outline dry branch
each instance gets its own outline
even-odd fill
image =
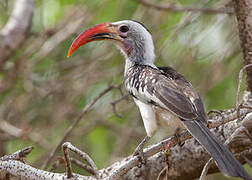
[[[252,64],[248,64],[246,65],[240,70],[238,79],[239,79],[237,91],[236,100],[236,108],[239,108],[240,102],[240,95],[241,87],[242,83],[243,71],[252,66]]]
[[[183,147],[175,146],[177,143],[177,137],[172,137],[149,147],[144,150],[145,157],[151,157],[147,162],[146,166],[137,167],[140,163],[138,157],[134,157],[130,156],[122,160],[115,163],[110,166],[99,171],[101,178],[106,179],[137,179],[141,178],[144,179],[149,178],[153,179],[157,178],[161,170],[167,166],[165,153],[161,152],[167,144],[174,144],[169,155],[169,163],[171,164],[167,176],[171,179],[192,179],[200,176],[200,172],[210,157],[208,153],[204,150],[200,144],[195,141],[187,131],[185,131],[180,134],[180,140],[182,142],[188,139]],[[227,110],[222,112],[222,115],[216,115],[210,118],[210,128],[218,127],[224,123],[223,128],[225,137],[230,137],[234,134],[236,134],[230,143],[230,147],[234,153],[238,153],[238,158],[243,163],[247,162],[243,159],[244,155],[247,159],[252,160],[252,143],[245,133],[239,130],[243,128],[244,121],[238,120],[237,113],[234,109],[232,110]],[[6,170],[15,175],[20,175],[27,178],[31,173],[36,174],[36,177],[56,179],[59,178],[66,178],[66,175],[57,173],[43,171],[33,168],[29,165],[20,163],[21,162],[10,160],[12,161],[0,161],[0,169]],[[250,122],[252,121],[252,117],[249,109],[241,109],[240,116],[245,117],[244,120]],[[74,178],[92,179],[96,179],[94,176],[83,176],[74,174]],[[218,168],[212,163],[209,170],[209,173],[213,173],[218,171]],[[222,136],[222,132],[220,127],[219,130],[214,132],[220,139]],[[26,168],[27,175],[20,174],[19,168],[22,170]],[[10,165],[14,164],[16,165],[16,169],[9,169]],[[250,131],[252,129],[251,124],[247,126]],[[238,129],[240,133],[236,133]]]
[[[236,18],[237,18],[239,34],[240,44],[242,48],[243,53],[244,65],[252,64],[252,1],[250,0],[233,0],[233,2],[235,10]],[[246,81],[247,90],[252,92],[252,67],[250,67],[246,69],[247,76]]]
[[[0,158],[1,161],[14,160],[18,160],[23,161],[23,157],[24,159],[33,149],[33,147],[31,146],[29,147],[28,147],[13,153],[14,154],[8,155],[6,155]]]
[[[88,172],[93,175],[94,175],[98,172],[94,171],[94,169],[90,166],[85,164],[78,160],[74,158],[70,158],[70,161],[74,164],[82,168]]]
[[[116,109],[116,105],[121,101],[128,98],[129,96],[129,94],[124,94],[126,95],[122,95],[122,97],[121,97],[118,99],[117,99],[109,104],[113,105],[112,106],[113,113],[119,118],[121,118],[121,114],[120,116]]]
[[[0,161],[0,165],[1,169],[3,169],[14,175],[23,177],[34,180],[52,180],[67,179],[65,174],[57,173],[53,173],[46,171],[40,170],[16,160],[9,160],[5,161]],[[78,180],[89,179],[79,175],[75,175],[74,173],[73,177],[68,179],[69,180]]]
[[[180,179],[187,178],[194,175],[194,177],[188,179],[192,179],[200,176],[200,172],[199,168],[203,168],[209,157],[209,156],[197,142],[195,145],[195,140],[190,140],[181,148],[177,146],[176,147],[175,150],[172,150],[170,159],[172,159],[171,165],[173,165],[172,170],[169,171],[169,178],[176,179]],[[212,122],[210,125],[211,128],[217,127],[224,123],[231,122],[224,126],[224,132],[228,138],[235,130],[237,128],[241,126],[241,124],[232,120],[237,119],[236,111],[232,110],[227,110],[229,111],[222,112],[222,116],[218,115],[211,118],[210,122]],[[120,177],[126,172],[132,168],[139,164],[138,158],[132,157],[131,159],[127,159],[125,162],[121,161],[122,164],[116,168],[116,170],[111,174],[112,178],[111,179]],[[170,138],[160,142],[159,143],[148,148],[144,152],[144,156],[149,157],[163,150],[165,145],[171,143],[176,146],[177,140],[174,136]],[[159,156],[153,161],[154,164],[148,166],[148,162],[146,169],[140,168],[142,174],[145,178],[149,177],[156,178],[158,174],[158,170],[155,175],[151,174],[150,169],[156,169],[155,167],[159,166],[159,173],[166,165],[166,163],[161,163],[158,160]],[[180,141],[183,142],[192,137],[187,131],[180,134]],[[130,179],[136,179],[136,176],[134,176],[134,170],[133,170],[124,175]],[[217,136],[220,138],[222,134],[221,130],[217,131]],[[243,116],[249,112],[248,110],[243,110],[241,114],[244,115]],[[165,157],[162,153],[162,162],[164,161]],[[252,147],[252,142],[248,142],[251,144],[246,148]],[[192,168],[189,170],[185,170],[184,168],[188,167]],[[189,163],[188,166],[184,166],[184,163]],[[215,166],[215,173],[217,168]],[[223,116],[226,119],[222,119]],[[245,139],[249,139],[246,136]],[[195,166],[191,165],[195,163]],[[196,173],[198,169],[199,173]],[[201,163],[197,162],[200,160]],[[252,119],[249,120],[252,121]]]
[[[0,120],[0,130],[1,130],[11,137],[22,138],[27,138],[34,142],[40,146],[46,148],[44,147],[48,147],[48,143],[43,139],[39,133],[35,132],[30,132],[29,130],[20,128],[17,127],[4,120]]]
[[[59,46],[59,44],[66,40],[68,38],[73,34],[79,31],[79,30],[84,23],[85,22],[89,21],[90,17],[86,17],[84,13],[83,12],[81,13],[75,13],[78,15],[78,19],[77,19],[73,21],[73,20],[68,23],[63,27],[59,30],[51,37],[46,41],[44,43],[41,47],[39,51],[34,58],[36,61],[37,62],[41,60],[50,54],[55,48]]]
[[[7,23],[3,28],[0,33],[0,67],[2,67],[5,61],[7,61],[10,56],[16,51],[17,51],[21,44],[24,43],[25,39],[28,37],[30,28],[31,26],[34,8],[34,0],[16,0],[15,2],[13,11]]]
[[[138,1],[144,5],[154,9],[167,11],[174,12],[198,12],[212,14],[232,14],[234,13],[233,9],[229,8],[219,7],[221,8],[216,8],[198,7],[193,6],[191,7],[187,7],[176,5],[171,3],[167,4],[158,4],[154,3],[149,0],[136,0]]]
[[[70,157],[68,149],[69,150],[70,150],[77,154],[78,155],[83,159],[87,161],[87,162],[90,166],[95,174],[94,174],[97,179],[99,179],[99,174],[98,169],[94,162],[90,157],[89,155],[84,152],[80,150],[74,146],[69,142],[65,142],[62,146],[63,151],[64,153],[66,164],[67,177],[69,178],[73,177]]]
[[[57,145],[56,146],[52,151],[49,156],[48,158],[43,165],[42,169],[46,169],[48,165],[54,156],[56,152],[61,145],[66,139],[70,134],[72,131],[83,117],[93,106],[99,99],[109,92],[114,89],[118,89],[122,86],[120,85],[112,85],[110,86],[104,90],[97,96],[88,104],[85,106],[79,115],[75,120],[71,126],[67,129],[64,135]]]

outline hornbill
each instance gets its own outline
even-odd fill
[[[142,154],[143,145],[153,136],[157,129],[158,123],[166,127],[171,126],[175,129],[178,127],[185,127],[200,144],[208,151],[215,161],[220,170],[225,174],[229,176],[240,177],[247,180],[251,180],[251,178],[239,162],[229,150],[207,127],[207,118],[204,106],[199,94],[193,87],[189,81],[183,76],[170,67],[158,67],[154,65],[155,55],[154,50],[154,46],[151,34],[144,25],[136,21],[128,20],[125,20],[116,22],[100,24],[93,27],[80,34],[73,42],[68,52],[67,58],[81,46],[89,42],[103,40],[112,40],[125,56],[126,61],[125,65],[124,80],[125,86],[127,90],[133,98],[139,109],[142,117],[147,135],[138,146],[134,154]]]

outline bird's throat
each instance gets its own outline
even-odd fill
[[[131,57],[130,56],[132,52],[133,46],[130,42],[131,41],[126,41],[126,39],[123,43],[122,48],[123,51],[127,57]]]

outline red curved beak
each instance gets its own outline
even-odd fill
[[[83,45],[93,41],[97,41],[106,39],[111,40],[122,40],[122,38],[118,35],[117,30],[111,23],[103,23],[105,24],[100,24],[93,27],[80,34],[73,42],[68,52],[67,58],[69,58],[72,54],[74,52],[80,47]]]

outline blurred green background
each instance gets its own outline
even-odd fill
[[[96,95],[111,84],[120,84],[123,80],[124,58],[111,42],[97,42],[89,44],[79,49],[70,59],[66,58],[68,49],[75,37],[82,31],[99,23],[117,21],[127,19],[132,19],[143,22],[152,33],[156,49],[156,65],[170,65],[187,77],[198,90],[202,96],[207,110],[216,109],[226,109],[234,106],[236,95],[238,73],[242,65],[242,59],[234,16],[225,14],[207,14],[201,13],[160,11],[142,5],[135,0],[37,0],[30,37],[17,52],[8,61],[0,73],[0,111],[1,119],[21,131],[19,135],[9,135],[1,140],[0,155],[11,153],[26,146],[32,145],[36,147],[28,157],[28,161],[36,167],[41,167],[45,159],[58,142],[86,104],[90,102]],[[131,98],[121,101],[116,105],[117,112],[122,117],[117,117],[112,108],[111,102],[121,97],[121,91],[113,90],[96,103],[92,111],[85,115],[81,121],[68,138],[70,142],[86,152],[94,159],[99,168],[105,167],[120,158],[131,154],[137,145],[145,135],[143,124],[138,111]],[[223,0],[204,1],[200,0],[156,0],[155,3],[173,3],[184,6],[196,6],[215,7],[229,5],[229,1]],[[0,0],[0,28],[4,26],[10,16],[13,6],[13,0]],[[167,137],[167,133],[162,129],[152,139],[151,144]],[[208,179],[227,179],[220,174],[208,177]],[[88,174],[75,166],[75,172]],[[9,134],[2,127],[0,134]],[[56,155],[63,155],[60,150]],[[76,23],[80,26],[74,30]],[[65,171],[62,166],[59,171]],[[123,87],[123,93],[127,93]]]

